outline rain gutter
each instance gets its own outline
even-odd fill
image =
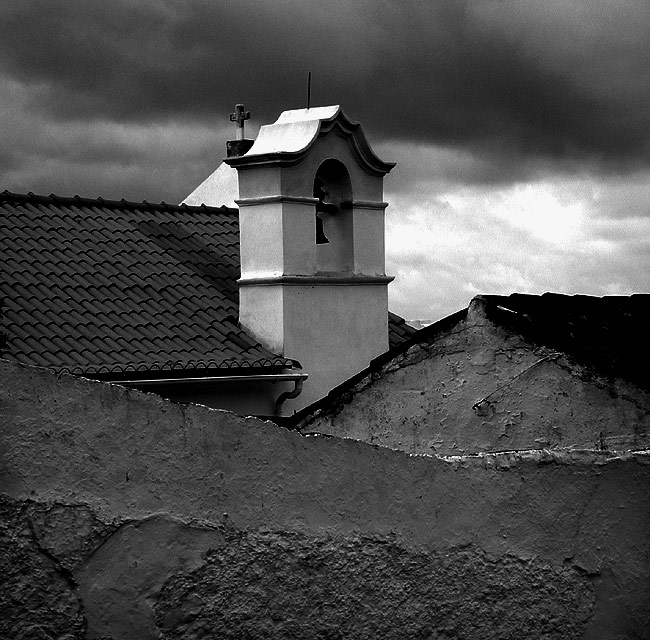
[[[285,382],[295,382],[294,390],[282,392],[275,401],[275,411],[279,414],[281,406],[285,401],[298,397],[302,390],[304,381],[308,378],[308,373],[285,373],[283,374],[265,374],[243,375],[213,376],[190,378],[171,378],[112,381],[116,384],[136,388],[143,388],[162,385],[173,386],[238,382],[268,382],[272,383]]]

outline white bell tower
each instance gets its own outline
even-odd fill
[[[369,365],[370,360],[388,349],[387,285],[393,278],[385,275],[383,178],[395,164],[381,161],[370,148],[359,124],[348,119],[339,106],[284,111],[274,124],[263,126],[252,148],[244,155],[226,158],[225,162],[238,170],[239,189],[241,270],[240,289],[240,324],[273,351],[298,360],[309,375],[300,396],[285,408],[294,411],[324,396],[333,387]]]

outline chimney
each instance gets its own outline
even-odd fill
[[[227,157],[229,158],[241,156],[248,152],[254,143],[254,139],[242,139],[240,140],[230,140],[226,142]]]

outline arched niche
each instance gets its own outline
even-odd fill
[[[313,197],[318,199],[315,217],[316,264],[318,272],[351,272],[353,268],[353,232],[352,209],[353,195],[350,175],[345,165],[339,160],[331,158],[322,162],[315,174],[313,186]]]

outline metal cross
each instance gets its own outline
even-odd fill
[[[244,111],[244,104],[237,104],[235,108],[236,110],[235,112],[230,114],[230,121],[236,122],[236,140],[244,140],[244,124],[245,120],[250,119],[250,111]]]

